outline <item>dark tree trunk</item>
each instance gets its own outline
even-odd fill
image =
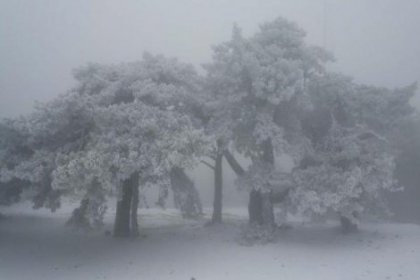
[[[271,197],[272,191],[266,192],[256,191],[260,194],[255,197],[259,200],[258,204],[259,206],[258,210],[259,212],[257,216],[260,220],[259,224],[264,226],[273,227],[275,222],[274,221],[274,210],[272,201]],[[271,139],[269,138],[263,142],[262,147],[263,154],[262,157],[262,161],[268,165],[273,166],[274,164],[274,153]],[[251,222],[251,216],[250,219]]]
[[[214,197],[213,208],[212,223],[215,224],[219,223],[218,224],[222,223],[222,208],[223,192],[222,194],[223,186],[223,180],[222,165],[223,155],[222,153],[218,153],[218,154],[215,161],[214,172]]]
[[[255,190],[251,190],[248,207],[249,217],[249,222],[252,224],[264,225],[269,226],[274,226],[275,223],[274,218],[274,210],[270,192],[263,192]]]
[[[275,223],[274,216],[274,210],[271,198],[271,192],[266,192],[261,194],[261,208],[263,225],[270,227],[274,227]]]
[[[175,206],[181,211],[183,218],[196,218],[202,215],[202,207],[198,192],[194,185],[193,181],[189,178],[183,169],[178,167],[173,167],[170,172],[170,177],[171,185],[174,195],[174,200]]]
[[[249,223],[253,224],[264,225],[263,210],[263,200],[261,191],[252,190],[249,195],[248,211],[249,217]],[[229,150],[225,150],[224,155],[227,161],[237,176],[242,176],[245,172],[244,170],[234,156],[230,152]]]
[[[263,161],[272,165],[274,165],[274,152],[272,144],[271,138],[269,138],[263,142],[262,146],[263,154],[262,159]]]
[[[256,224],[261,225],[263,224],[262,209],[262,205],[261,192],[259,191],[253,190],[250,193],[248,206],[249,220],[250,224]]]
[[[132,189],[127,180],[123,182],[122,193],[122,198],[117,202],[117,206],[114,227],[114,237],[130,237],[130,213],[132,194]]]
[[[80,203],[80,206],[73,210],[72,214],[70,218],[66,223],[67,226],[73,227],[77,229],[87,229],[91,228],[90,222],[86,216],[87,210],[88,210],[89,200],[88,198],[84,198]]]
[[[340,216],[340,219],[341,229],[344,234],[348,234],[350,233],[357,232],[358,230],[358,225],[355,223],[349,218],[344,216]],[[356,214],[352,214],[356,217],[358,215]]]
[[[51,193],[53,191],[51,183],[52,181],[49,175],[45,175],[43,179],[40,184],[40,189],[36,196],[33,199],[34,205],[34,209],[38,209],[44,206],[46,203],[48,199],[48,197]]]
[[[264,193],[258,190],[251,190],[249,197],[248,209],[249,217],[249,223],[254,224],[272,226],[274,225],[274,207],[273,209],[274,194],[271,192],[266,192]],[[263,151],[262,160],[267,163],[273,165],[274,163],[274,153],[272,144],[271,139],[267,139],[263,144],[262,149]],[[224,150],[224,155],[227,161],[237,176],[242,176],[245,172],[239,163],[235,158],[228,150]],[[288,189],[280,194],[276,195],[279,197],[276,199],[283,201],[289,191]]]
[[[132,179],[131,185],[132,189],[131,213],[131,236],[138,236],[139,232],[137,216],[139,201],[139,176],[137,172]]]
[[[139,177],[138,173],[133,173],[128,179],[124,180],[122,188],[122,198],[117,202],[117,206],[115,219],[114,230],[114,237],[127,237],[138,234],[137,216],[138,196],[138,187]]]
[[[231,167],[232,169],[238,177],[243,175],[245,172],[244,170],[236,159],[230,152],[230,151],[226,149],[224,152],[224,155],[227,161]]]
[[[40,186],[38,193],[33,199],[34,204],[33,208],[38,209],[42,207],[46,207],[54,211],[60,207],[60,201],[61,191],[59,190],[54,190],[51,185],[52,181],[51,176],[50,174],[45,174]]]

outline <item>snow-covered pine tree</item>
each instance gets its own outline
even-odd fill
[[[197,89],[196,82],[197,76],[190,65],[180,63],[176,60],[145,54],[141,62],[107,66],[92,64],[74,71],[78,84],[73,90],[51,102],[42,105],[31,114],[21,119],[13,121],[4,131],[12,140],[1,144],[1,156],[8,159],[2,162],[1,180],[7,182],[16,178],[30,182],[30,190],[37,206],[58,207],[60,194],[75,195],[88,202],[89,208],[84,201],[76,213],[82,214],[87,211],[94,216],[90,220],[96,223],[103,213],[99,208],[103,206],[104,196],[117,193],[120,198],[118,202],[114,234],[118,236],[137,235],[137,192],[140,183],[152,182],[156,185],[165,188],[170,186],[169,174],[172,168],[189,168],[199,155],[203,153],[207,143],[200,127],[185,111],[194,109],[193,95]],[[192,196],[188,203],[199,203],[198,194],[191,191],[195,186],[188,185],[187,196]],[[13,139],[15,134],[22,138],[13,145]],[[17,157],[13,150],[19,149],[23,152]]]
[[[63,192],[52,188],[53,172],[59,164],[59,160],[64,155],[82,150],[89,138],[92,122],[89,107],[79,98],[71,94],[65,94],[54,100],[45,104],[39,104],[32,113],[18,119],[7,121],[10,133],[8,138],[2,138],[9,144],[3,145],[1,176],[2,182],[11,182],[20,181],[19,187],[23,189],[25,198],[33,199],[35,208],[44,207],[54,210],[60,206],[59,198]]]
[[[212,121],[219,134],[224,136],[225,141],[232,143],[236,151],[251,159],[251,166],[245,172],[253,176],[242,176],[241,184],[249,189],[251,195],[249,208],[250,212],[250,222],[262,224],[272,227],[274,223],[272,205],[270,197],[272,192],[285,192],[284,186],[280,185],[278,179],[283,178],[276,167],[275,158],[286,150],[289,144],[285,136],[295,125],[287,120],[282,127],[278,122],[279,109],[293,105],[296,111],[308,101],[305,89],[306,80],[311,76],[321,74],[324,70],[323,64],[332,58],[322,49],[306,45],[304,41],[305,33],[293,23],[280,18],[273,21],[263,24],[255,35],[248,38],[243,37],[239,28],[234,27],[231,40],[215,47],[212,63],[206,65],[207,75],[207,83],[211,88],[211,93],[214,97],[217,111]]]
[[[413,110],[409,102],[415,91],[415,87],[411,86],[406,88],[391,90],[356,84],[346,77],[335,74],[328,74],[311,79],[308,85],[308,93],[311,98],[312,108],[302,115],[302,133],[309,141],[310,145],[306,145],[302,152],[303,156],[292,173],[294,185],[290,193],[292,204],[297,212],[313,216],[322,216],[331,213],[339,213],[344,232],[348,232],[356,229],[361,214],[365,212],[377,212],[385,208],[382,195],[384,191],[391,191],[397,188],[394,178],[394,154],[390,140],[393,132],[397,129],[402,120],[410,117]]]
[[[72,155],[70,162],[57,172],[56,186],[66,188],[66,184],[71,181],[69,173],[74,180],[83,179],[78,185],[83,189],[87,182],[98,181],[106,193],[116,191],[120,198],[117,208],[114,236],[125,236],[137,234],[137,221],[138,187],[140,183],[152,182],[162,188],[169,188],[173,168],[186,175],[182,169],[191,167],[192,162],[204,151],[205,139],[199,126],[187,112],[194,109],[195,104],[192,96],[197,89],[195,84],[197,77],[190,65],[178,63],[177,60],[146,54],[141,62],[111,66],[92,65],[78,70],[75,74],[80,83],[74,92],[91,103],[94,118],[95,128],[86,150],[82,153]],[[188,211],[195,207],[191,215],[201,211],[201,205],[194,185],[184,183],[183,188],[178,186],[171,188],[177,193],[175,197],[182,211]]]

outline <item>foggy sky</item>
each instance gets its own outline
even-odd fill
[[[420,24],[420,1],[416,0],[231,0],[119,0],[74,0],[68,1],[46,0],[0,0],[0,117],[12,117],[30,111],[35,100],[46,101],[71,88],[74,83],[71,74],[71,70],[88,62],[115,63],[139,60],[144,51],[178,57],[183,61],[193,63],[197,66],[211,59],[211,46],[229,39],[233,23],[238,23],[245,35],[252,34],[262,22],[281,16],[298,23],[307,33],[308,42],[325,47],[334,53],[337,61],[331,68],[352,76],[359,82],[391,87],[401,86],[420,80],[420,37],[418,31]],[[420,97],[415,103],[420,105]]]

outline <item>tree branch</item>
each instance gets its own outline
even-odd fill
[[[215,166],[214,166],[207,162],[203,160],[201,160],[201,163],[205,164],[207,166],[213,170],[215,170]]]
[[[230,152],[227,148],[224,152],[224,155],[226,159],[230,166],[237,176],[242,176],[245,172],[245,171],[236,159]]]

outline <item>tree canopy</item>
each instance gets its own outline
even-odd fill
[[[221,162],[224,154],[240,176],[236,182],[251,193],[250,208],[260,207],[262,223],[274,225],[273,205],[275,193],[282,193],[283,200],[287,195],[289,211],[309,216],[323,216],[334,212],[354,223],[363,212],[371,212],[384,207],[382,192],[399,189],[393,175],[396,146],[392,143],[401,124],[412,117],[413,109],[409,102],[416,89],[415,85],[394,90],[358,84],[348,77],[328,71],[327,63],[333,60],[333,56],[321,48],[307,44],[304,31],[295,24],[279,18],[262,25],[255,34],[247,38],[243,36],[239,27],[235,26],[230,40],[214,47],[212,61],[204,66],[205,75],[198,74],[192,65],[181,63],[177,59],[145,53],[141,61],[114,65],[89,64],[74,71],[77,86],[50,102],[37,106],[32,113],[17,119],[2,121],[0,125],[0,201],[7,204],[16,201],[22,193],[33,200],[36,207],[58,208],[61,195],[70,195],[82,198],[81,208],[100,216],[107,196],[117,195],[122,203],[116,208],[136,220],[138,185],[158,186],[166,193],[171,184],[179,208],[191,213],[201,213],[201,205],[193,183],[183,171],[191,168],[205,156],[215,158],[215,178],[218,196],[221,200]],[[277,161],[283,155],[289,155],[295,163],[291,172],[286,172],[280,168]],[[251,164],[243,169],[234,159],[231,150],[249,159]],[[129,218],[117,218],[116,223],[128,227]],[[221,201],[214,205],[221,216]]]

